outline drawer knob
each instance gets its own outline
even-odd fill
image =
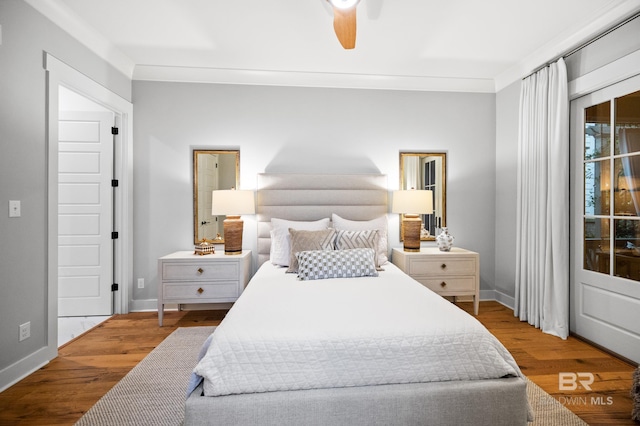
[[[444,263],[442,264],[441,265],[441,269],[446,269],[447,265]]]
[[[200,294],[201,294],[205,291],[201,288],[200,288],[196,291]]]
[[[442,281],[444,282],[441,282],[440,286],[443,288],[446,287],[447,283],[446,285],[446,282]]]
[[[201,268],[200,268],[196,271],[200,274],[201,274],[205,271]]]

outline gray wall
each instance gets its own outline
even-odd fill
[[[565,60],[567,68],[568,80],[570,81],[596,70],[599,68],[640,49],[640,17],[636,17],[617,29],[596,40],[588,45],[569,56]]]
[[[496,226],[495,241],[495,281],[496,299],[505,304],[512,307],[515,294],[516,231],[517,183],[518,140],[519,103],[521,82],[517,81],[496,94],[496,148],[495,152],[496,164],[496,185],[495,189],[496,203],[496,209],[495,222]]]
[[[388,175],[389,188],[397,188],[399,177],[399,151],[447,151],[448,165],[447,223],[457,245],[479,252],[481,256],[481,289],[493,290],[496,170],[495,141],[495,94],[482,94],[327,89],[170,83],[137,81],[133,83],[134,113],[134,280],[143,277],[148,285],[143,289],[133,288],[131,309],[153,309],[157,288],[157,258],[177,250],[190,250],[193,246],[191,152],[192,148],[240,149],[241,189],[255,189],[257,173],[267,172],[382,173]],[[255,250],[255,223],[251,217],[245,217],[244,246]],[[399,248],[397,216],[390,215],[390,243]]]
[[[0,159],[0,299],[0,389],[19,367],[11,365],[27,358],[32,366],[46,361],[47,331],[47,274],[46,211],[47,201],[45,124],[46,104],[45,71],[43,67],[43,52],[48,52],[127,99],[131,97],[131,82],[21,0],[1,0],[0,5],[0,24],[2,28],[2,43],[0,47],[0,141],[2,148]],[[8,200],[21,200],[22,216],[18,218],[8,218]],[[19,343],[19,325],[31,321],[31,338]]]
[[[495,266],[495,281],[496,299],[512,307],[515,294],[516,230],[518,140],[519,104],[521,81],[517,81],[496,94],[496,203]],[[640,30],[640,16],[583,48],[565,59],[569,82],[640,49],[640,37],[637,36]]]

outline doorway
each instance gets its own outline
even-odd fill
[[[571,144],[573,148],[572,218],[572,266],[570,320],[571,331],[634,362],[640,362],[640,75],[576,99],[571,104]]]
[[[132,245],[130,227],[132,220],[132,161],[131,132],[132,104],[51,55],[45,54],[45,64],[47,79],[48,133],[47,137],[48,223],[47,243],[48,269],[48,335],[47,347],[51,358],[57,356],[59,297],[67,295],[66,283],[60,284],[59,275],[60,261],[70,257],[61,252],[60,245],[70,224],[59,216],[59,212],[65,213],[58,201],[66,195],[61,187],[61,175],[70,164],[68,160],[60,157],[65,148],[60,142],[61,124],[58,120],[68,113],[60,111],[61,105],[65,106],[65,97],[71,93],[78,96],[74,99],[82,103],[82,108],[85,115],[100,115],[109,117],[104,125],[111,129],[113,121],[118,129],[119,143],[113,148],[109,162],[113,164],[113,174],[108,172],[109,184],[114,175],[117,180],[117,191],[113,192],[107,221],[113,223],[119,234],[107,250],[111,257],[99,261],[108,265],[107,281],[110,291],[113,285],[114,293],[108,292],[107,313],[128,313],[128,295],[132,280],[131,261]],[[89,218],[92,213],[83,216],[84,223],[79,233],[86,233],[95,217]],[[75,290],[81,295],[96,290],[76,286]],[[85,171],[88,163],[84,160],[75,162]],[[84,262],[92,267],[95,260],[84,257]],[[82,273],[86,276],[96,275],[86,268]],[[82,182],[83,177],[75,170],[72,174]],[[101,169],[110,166],[100,162]],[[84,205],[77,203],[81,212]],[[78,195],[71,190],[71,197]],[[105,251],[102,247],[93,251]],[[93,124],[84,127],[97,127]],[[86,155],[85,160],[93,155]],[[64,234],[61,240],[60,231]],[[82,235],[74,237],[82,239]]]

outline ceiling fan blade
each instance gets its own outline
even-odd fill
[[[356,37],[356,6],[349,9],[342,9],[335,7],[333,8],[334,14],[334,29],[337,37],[344,49],[352,49],[355,47]]]

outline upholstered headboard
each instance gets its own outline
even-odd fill
[[[258,174],[257,204],[258,240],[258,267],[269,259],[271,222],[272,218],[309,221],[330,217],[334,213],[346,219],[355,220],[371,220],[388,213],[388,190],[386,175],[377,174]]]

